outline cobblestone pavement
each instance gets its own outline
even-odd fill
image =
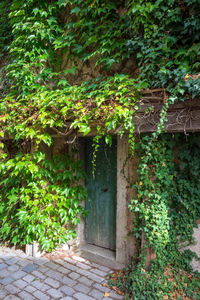
[[[37,299],[41,300],[56,299],[68,300],[72,299],[85,300],[89,300],[102,299],[106,300],[113,299],[123,299],[123,297],[107,287],[102,285],[106,280],[107,273],[112,272],[109,268],[87,261],[80,257],[76,256],[71,257],[55,258],[53,261],[46,257],[36,258],[25,255],[25,253],[20,250],[15,250],[8,248],[0,247],[0,299],[11,300],[17,300],[21,299],[28,300]]]

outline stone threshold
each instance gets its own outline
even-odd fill
[[[116,252],[111,250],[100,247],[94,245],[86,244],[81,244],[83,245],[79,245],[79,255],[93,262],[103,265],[112,269],[118,270],[123,268],[126,266],[116,261]]]

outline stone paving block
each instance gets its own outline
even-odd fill
[[[8,260],[6,260],[6,264],[11,265],[16,264],[19,260],[19,258],[12,258]]]
[[[104,266],[99,266],[98,269],[103,271],[107,273],[108,273],[112,270]]]
[[[55,279],[60,280],[63,276],[64,275],[59,273],[59,272],[52,270],[48,270],[50,271],[46,272],[46,274],[48,277],[57,278]]]
[[[91,288],[82,284],[76,284],[78,285],[74,286],[74,290],[75,289],[79,292],[86,293],[84,294],[90,293],[88,292],[92,289]]]
[[[77,282],[67,277],[63,277],[61,280],[61,282],[71,287],[75,285],[76,283],[77,285]]]
[[[82,257],[75,255],[72,256],[73,260],[80,262],[85,262],[85,259]]]
[[[39,291],[35,291],[33,294],[34,296],[40,300],[49,300],[50,298],[50,297]]]
[[[87,277],[88,276],[93,276],[94,274],[89,271],[83,269],[79,269],[78,273]]]
[[[36,292],[36,288],[30,285],[26,286],[24,290],[32,294],[35,290]]]
[[[105,279],[101,277],[94,274],[90,274],[92,275],[88,275],[87,277],[92,280],[98,283],[100,283],[104,281]]]
[[[11,272],[6,269],[2,269],[0,272],[0,277],[5,278],[3,277],[8,277],[9,276]]]
[[[11,281],[12,283],[14,279],[13,278],[9,276],[10,277],[5,277],[4,279],[0,280],[0,284],[5,285],[7,285],[11,283]]]
[[[57,280],[55,280],[49,277],[47,278],[46,278],[44,282],[49,285],[55,288],[57,288],[61,285],[60,284]]]
[[[7,284],[9,285],[5,286],[6,290],[11,294],[15,294],[20,292],[20,289],[18,288],[12,284]]]
[[[76,263],[77,262],[73,259],[69,257],[65,257],[64,259],[65,261],[75,265]]]
[[[61,300],[73,300],[74,298],[68,296],[66,297],[59,299]]]
[[[20,267],[16,264],[10,266],[6,269],[11,272],[17,272],[15,271],[19,270]]]
[[[13,258],[14,257],[6,254],[4,255],[2,255],[1,258],[2,259],[5,261],[9,260]]]
[[[54,298],[52,299],[60,299],[58,298],[63,297],[63,292],[62,294],[59,290],[51,288],[52,289],[50,289],[46,292],[52,297]]]
[[[20,270],[12,274],[12,278],[17,279],[19,279],[27,275],[28,274],[23,271]]]
[[[107,273],[98,269],[92,269],[91,271],[96,274],[103,277],[107,276]]]
[[[37,279],[31,282],[32,287],[33,285],[36,289],[40,290],[42,288],[43,282],[41,282],[41,281]]]
[[[29,283],[33,281],[35,278],[35,277],[30,274],[26,275],[24,278],[23,276],[23,280]]]
[[[41,285],[40,289],[43,293],[44,292],[51,288],[52,287],[44,283],[42,283],[42,287]]]
[[[19,296],[24,300],[32,300],[37,299],[28,293],[24,291],[23,290],[20,294],[19,292]]]
[[[14,285],[21,289],[24,289],[25,285],[26,287],[28,283],[25,281],[21,279],[17,279],[19,280],[13,282]]]
[[[0,270],[5,268],[9,266],[8,265],[4,263],[0,263]]]
[[[84,276],[81,276],[78,280],[79,282],[85,285],[90,286],[94,283],[92,280],[90,280]]]
[[[33,271],[32,274],[35,278],[39,278],[43,280],[44,279],[47,277],[45,273],[45,275],[39,271],[37,270],[38,271]]]
[[[82,262],[78,262],[77,265],[77,267],[88,270],[91,269],[91,266],[83,263]]]
[[[38,265],[36,264],[29,264],[27,265],[21,270],[27,273],[30,273],[38,268]]]
[[[0,299],[4,299],[7,294],[8,294],[6,290],[4,290],[0,289]]]
[[[114,299],[122,299],[125,298],[121,295],[120,295],[113,291],[112,291],[109,293],[111,298]]]
[[[5,297],[4,300],[22,300],[18,297],[13,295],[9,295]]]
[[[39,266],[39,268],[37,270],[38,272],[45,273],[49,271],[50,269],[51,271],[51,269],[47,267],[46,268],[44,264],[43,266]],[[44,273],[44,275],[45,275],[45,274]]]
[[[104,293],[99,291],[99,290],[94,289],[88,294],[98,300],[100,300],[104,297]]]
[[[75,280],[79,278],[81,276],[77,273],[73,272],[71,272],[68,276],[73,279]]]
[[[59,265],[54,263],[50,261],[51,262],[45,263],[45,267],[46,266],[52,269],[57,270],[59,266]]]
[[[93,287],[100,290],[101,291],[105,292],[109,292],[111,290],[107,287],[105,287],[100,284],[96,283],[95,283]]]
[[[43,265],[49,262],[50,262],[48,258],[43,257],[39,258],[34,258],[33,256],[33,261],[34,263],[39,265]]]
[[[30,264],[30,261],[26,259],[20,259],[17,263],[19,266],[24,267],[29,264]]]
[[[55,259],[54,263],[55,262],[58,264],[62,265],[64,261],[65,260],[59,259]]]
[[[59,267],[57,271],[62,273],[63,274],[67,274],[71,271],[63,267]]]
[[[61,287],[60,290],[62,292],[66,295],[68,296],[72,296],[75,292],[76,291],[72,288],[68,286],[65,285]]]
[[[70,264],[71,263],[64,262],[63,264],[63,268],[64,267],[72,271],[77,271],[79,268],[74,265]]]
[[[74,298],[80,300],[95,300],[95,298],[94,298],[82,293],[77,293],[73,295]]]

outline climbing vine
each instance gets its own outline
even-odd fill
[[[49,251],[75,236],[74,226],[78,223],[80,213],[86,214],[80,203],[86,198],[86,192],[79,183],[84,177],[80,163],[75,161],[68,155],[58,158],[53,156],[50,162],[40,148],[43,143],[50,147],[54,144],[53,136],[65,137],[67,144],[75,140],[78,135],[94,134],[94,149],[93,164],[95,169],[95,156],[99,146],[100,139],[104,137],[107,144],[112,144],[112,135],[128,133],[131,155],[135,148],[139,156],[138,181],[133,187],[135,195],[128,208],[136,215],[133,233],[139,245],[136,264],[126,271],[122,287],[132,299],[161,299],[173,292],[173,284],[160,274],[165,273],[168,277],[172,276],[177,284],[182,280],[182,290],[190,297],[191,286],[195,287],[192,297],[198,299],[198,290],[191,280],[183,279],[184,271],[175,277],[177,270],[183,269],[189,271],[189,258],[193,257],[188,251],[184,253],[180,252],[179,241],[192,241],[192,232],[199,214],[199,181],[198,136],[194,135],[185,140],[181,135],[174,137],[164,134],[168,107],[177,101],[198,97],[200,90],[199,62],[200,46],[199,40],[200,28],[200,12],[198,0],[176,0],[134,1],[129,0],[111,1],[88,0],[84,1],[76,0],[41,1],[37,0],[2,0],[0,6],[0,47],[1,51],[0,78],[1,82],[0,123],[1,148],[0,157],[1,190],[0,197],[0,238],[21,245],[38,240],[42,247]],[[152,135],[143,137],[135,145],[134,118],[143,89],[163,88],[165,92],[164,101],[156,131]],[[147,273],[146,258],[149,247],[155,252],[156,257]],[[176,146],[181,144],[176,162],[174,157]]]

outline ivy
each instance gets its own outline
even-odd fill
[[[0,231],[0,238],[9,242],[15,245],[23,245],[33,243],[36,239],[44,250],[50,251],[60,244],[62,244],[75,237],[74,225],[79,224],[79,213],[86,215],[81,203],[87,196],[86,190],[79,184],[80,179],[84,179],[84,172],[82,171],[80,162],[75,162],[67,155],[60,157],[54,156],[51,161],[46,160],[44,154],[40,152],[35,152],[33,158],[28,154],[18,154],[12,158],[2,159],[0,168],[1,182],[1,191],[0,212],[1,216]]]
[[[67,138],[79,134],[86,135],[95,132],[93,163],[95,169],[95,160],[100,138],[104,137],[107,144],[112,144],[112,133],[123,135],[126,131],[129,135],[130,151],[132,155],[135,149],[134,118],[143,89],[156,87],[165,89],[165,98],[156,132],[149,136],[142,137],[136,145],[136,151],[139,155],[138,180],[133,187],[135,195],[130,204],[129,208],[135,215],[133,234],[139,246],[136,263],[126,270],[123,283],[118,285],[133,299],[167,299],[174,296],[172,289],[176,288],[194,299],[199,297],[195,277],[189,280],[185,271],[190,272],[189,262],[192,256],[189,252],[180,252],[179,239],[184,243],[192,241],[192,232],[199,214],[199,181],[198,136],[188,137],[187,141],[180,135],[173,138],[169,135],[163,135],[169,105],[181,100],[199,97],[199,54],[200,12],[198,0],[168,0],[142,1],[123,0],[117,1],[79,0],[37,1],[3,0],[0,5],[1,11],[0,41],[1,55],[0,75],[1,83],[0,121],[1,151],[0,171],[1,175],[0,211],[1,217],[0,237],[13,243],[22,245],[38,239],[43,248],[49,251],[75,236],[74,226],[79,222],[79,213],[86,214],[80,203],[85,199],[86,193],[79,183],[83,176],[79,163],[75,163],[69,156],[55,157],[49,162],[40,149],[42,142],[50,147],[53,143],[53,134]],[[149,248],[154,250],[156,258],[148,271],[145,265],[146,255]],[[175,145],[182,145],[178,152],[180,164],[174,160]],[[34,145],[35,155],[22,147],[30,144]],[[168,277],[173,278],[174,286]]]

